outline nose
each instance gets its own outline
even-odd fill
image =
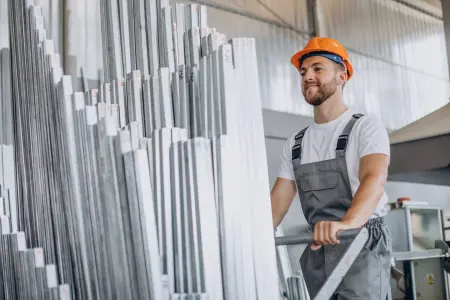
[[[304,69],[304,73],[302,78],[303,80],[303,82],[313,81],[314,79],[314,71],[313,73],[310,69],[306,69],[305,71]]]

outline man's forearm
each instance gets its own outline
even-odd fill
[[[294,197],[296,192],[296,188],[295,181],[282,178],[277,178],[273,188],[270,194],[271,200],[272,215],[274,230],[278,227],[287,213]]]
[[[275,229],[279,226],[285,215],[285,212],[279,207],[277,206],[275,201],[272,201],[272,212],[273,228]]]
[[[377,176],[369,176],[364,177],[352,201],[351,206],[344,216],[341,221],[355,227],[361,227],[368,221],[370,217],[373,213],[377,206],[379,201],[384,193],[384,179]]]

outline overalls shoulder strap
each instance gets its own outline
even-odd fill
[[[344,157],[348,141],[348,138],[355,124],[358,120],[360,118],[364,115],[362,114],[354,114],[344,129],[341,135],[339,136],[336,149],[336,157]]]
[[[303,129],[294,137],[294,140],[295,142],[292,148],[292,160],[298,159],[301,160],[301,147],[303,138],[306,131],[308,127],[307,127]]]

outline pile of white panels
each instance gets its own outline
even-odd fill
[[[270,204],[270,197],[255,46],[253,38],[236,38],[229,40],[215,29],[208,28],[206,8],[202,6],[178,4],[171,6],[164,0],[102,0],[102,33],[105,81],[96,89],[83,92],[72,90],[72,77],[64,75],[52,43],[47,37],[40,8],[30,0],[10,0],[11,33],[12,97],[17,198],[17,229],[24,231],[29,245],[45,249],[45,263],[56,265],[58,278],[73,299],[246,299],[271,300],[279,298],[278,278]],[[21,280],[12,283],[21,286]]]

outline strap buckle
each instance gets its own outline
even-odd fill
[[[347,145],[348,139],[348,135],[340,135],[338,138],[338,140],[336,150],[345,150]]]
[[[292,152],[292,160],[296,159],[301,157],[301,145],[299,144],[294,146],[293,145]]]
[[[303,138],[305,132],[303,131],[299,132],[294,138],[296,140]]]

